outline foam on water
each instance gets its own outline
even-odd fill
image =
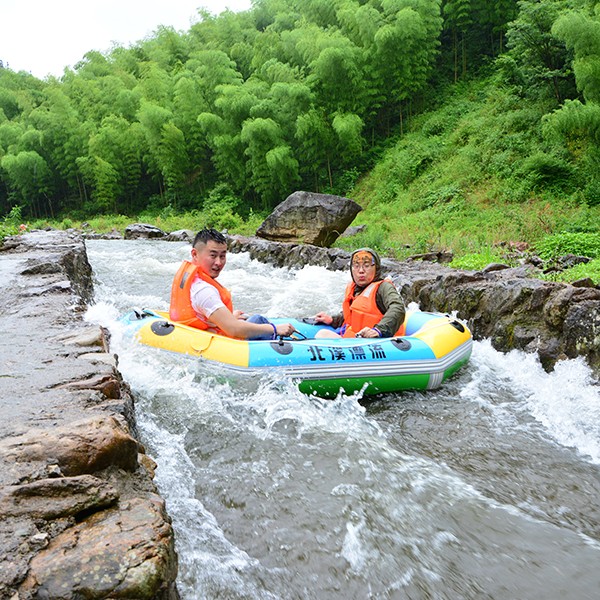
[[[560,361],[552,372],[546,372],[535,355],[516,350],[503,354],[493,349],[489,340],[475,343],[472,359],[474,368],[472,379],[460,392],[462,398],[471,400],[490,409],[493,414],[494,427],[524,427],[523,421],[518,425],[520,413],[526,412],[531,415],[547,434],[560,444],[567,447],[573,447],[595,464],[600,464],[600,388],[593,380],[590,369],[582,359],[576,359]],[[497,389],[504,389],[503,393],[498,394]]]

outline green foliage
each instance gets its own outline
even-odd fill
[[[596,286],[600,285],[600,259],[596,259],[584,264],[579,264],[563,271],[554,272],[541,275],[541,278],[550,281],[559,281],[569,283],[582,279],[589,278]]]
[[[22,222],[22,211],[21,207],[17,205],[12,207],[8,215],[0,221],[0,242],[7,236],[15,235],[27,229],[27,225]]]
[[[536,243],[536,250],[540,257],[546,260],[554,260],[563,255],[570,254],[592,258],[600,258],[600,232],[596,233],[563,233],[546,236]]]
[[[226,184],[219,184],[209,194],[203,205],[201,214],[204,226],[216,228],[220,230],[224,229],[233,230],[241,227],[243,220],[236,212],[240,206],[240,201]]]
[[[519,5],[519,15],[510,25],[507,32],[508,43],[510,50],[508,60],[503,61],[504,73],[508,80],[517,86],[522,94],[531,97],[553,97],[558,104],[566,98],[573,97],[575,92],[570,68],[571,56],[564,43],[553,30],[553,25],[560,15],[569,8],[569,0],[546,0],[542,2],[535,0],[520,0]]]
[[[573,167],[559,157],[541,152],[536,152],[524,160],[521,170],[522,175],[530,181],[533,187],[538,188],[542,185],[550,185],[562,188],[569,184],[573,174]]]
[[[586,232],[598,231],[600,209],[589,201],[582,202],[585,190],[593,194],[592,178],[586,176],[586,188],[578,187],[586,168],[558,146],[552,146],[541,134],[540,120],[544,104],[522,99],[504,88],[500,89],[490,80],[480,80],[453,90],[439,110],[424,114],[413,122],[412,132],[400,138],[388,148],[371,172],[363,176],[349,195],[366,209],[357,216],[355,223],[368,226],[362,236],[374,234],[370,242],[398,257],[421,253],[451,249],[456,257],[453,266],[478,270],[490,262],[507,261],[499,249],[501,242],[524,241],[534,244],[553,231]],[[337,246],[350,248],[365,241],[361,236],[336,241]]]
[[[146,216],[165,228],[195,228],[203,223],[252,233],[275,204],[297,189],[334,192],[354,198],[364,207],[357,220],[368,226],[358,237],[340,240],[339,245],[368,244],[394,256],[452,248],[457,256],[484,255],[500,241],[537,241],[554,232],[592,233],[600,218],[600,18],[593,3],[570,0],[257,0],[250,11],[213,16],[205,11],[187,33],[163,27],[131,48],[115,47],[107,53],[91,51],[60,79],[38,80],[29,75],[0,68],[0,216],[19,204],[26,219],[55,217],[58,226],[87,216],[121,228],[123,214]]]
[[[485,249],[483,252],[464,254],[460,257],[454,258],[450,264],[450,268],[469,270],[480,270],[492,263],[496,263],[505,262],[504,257],[494,249]]]
[[[589,206],[600,206],[600,180],[596,178],[592,178],[587,184],[584,190],[583,194],[586,201]]]
[[[463,190],[455,184],[447,184],[435,189],[431,189],[427,190],[421,199],[414,204],[413,210],[422,210],[431,208],[435,206],[439,207],[444,204],[455,207],[460,205],[464,198]]]
[[[600,101],[600,22],[598,14],[588,15],[586,8],[582,10],[565,12],[557,18],[552,31],[557,37],[565,42],[568,48],[574,52],[575,58],[573,62],[573,69],[577,83],[577,87],[583,94],[586,101],[596,102]]]

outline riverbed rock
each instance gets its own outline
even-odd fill
[[[167,233],[161,229],[150,224],[142,223],[134,223],[126,227],[124,233],[124,238],[129,240],[136,239],[163,239],[167,237]]]
[[[93,292],[91,270],[81,235],[72,231],[37,231],[7,238],[0,251],[0,299],[4,312],[0,364],[0,527],[0,598],[27,600],[35,598],[150,598],[158,600],[176,598],[176,560],[172,526],[152,479],[156,466],[137,439],[133,398],[110,353],[105,329],[83,322],[84,311]]]
[[[53,519],[74,516],[85,512],[96,511],[115,504],[119,497],[117,490],[107,482],[97,477],[90,475],[81,475],[72,477],[54,477],[18,485],[0,487],[0,513],[4,518],[29,516],[36,519]]]
[[[94,473],[110,466],[116,466],[128,471],[135,471],[138,465],[138,442],[127,432],[126,425],[113,416],[99,416],[48,429],[44,428],[31,428],[25,433],[0,440],[0,453],[4,458],[17,463],[31,463],[37,461],[44,461],[49,464],[56,464],[64,475],[74,475]]]
[[[273,241],[310,244],[322,247],[330,247],[333,243],[347,228],[362,208],[351,199],[339,196],[302,191],[298,191],[293,193],[282,202],[275,209],[260,226],[256,232],[256,236]]]
[[[255,237],[248,237],[236,235],[226,235],[229,251],[234,253],[241,252],[248,252],[251,258],[280,267],[301,268],[307,264],[323,266],[331,270],[342,270],[348,267],[351,253],[340,249],[332,249],[296,243],[274,242]]]
[[[166,236],[165,241],[187,242],[192,243],[195,237],[196,232],[188,229],[183,229],[181,230],[173,231]]]
[[[157,591],[168,597],[168,582],[173,580],[177,571],[172,548],[173,540],[162,500],[157,495],[146,499],[135,498],[115,508],[96,513],[64,531],[56,537],[32,559],[27,578],[19,588],[20,597],[51,598],[68,600],[78,598],[99,599],[110,598],[153,599],[157,597]]]

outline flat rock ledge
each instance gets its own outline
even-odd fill
[[[0,590],[0,599],[23,600],[35,598],[70,599],[177,599],[176,579],[177,565],[172,524],[152,479],[155,465],[137,439],[132,394],[116,368],[116,358],[108,352],[107,332],[85,323],[82,316],[93,292],[91,271],[82,237],[77,232],[41,231],[7,238],[0,252],[0,295],[4,312],[3,342],[0,348]]]
[[[502,352],[518,349],[537,354],[544,368],[550,371],[559,360],[584,357],[596,377],[600,377],[600,289],[546,281],[534,278],[535,267],[528,265],[516,268],[495,267],[481,271],[467,271],[452,269],[440,263],[418,260],[396,261],[384,259],[382,263],[383,271],[396,285],[406,303],[416,302],[422,310],[453,313],[467,322],[476,340],[490,339],[493,347]],[[350,253],[339,249],[330,249],[300,244],[275,242],[253,237],[228,236],[228,244],[230,252],[248,252],[252,258],[280,267],[300,268],[306,264],[319,265],[332,270],[348,269]]]

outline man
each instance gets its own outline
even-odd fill
[[[191,252],[191,261],[184,261],[176,274],[172,284],[170,310],[170,319],[198,328],[211,331],[231,337],[243,339],[275,339],[279,336],[290,336],[295,330],[290,323],[275,325],[259,315],[255,315],[249,319],[239,310],[234,311],[230,292],[216,281],[226,263],[227,245],[224,235],[214,229],[205,229],[196,234]]]
[[[338,333],[325,330],[319,332],[316,337],[363,337],[367,338],[392,337],[401,333],[401,327],[405,318],[405,309],[403,301],[391,281],[382,278],[380,256],[371,248],[362,248],[352,252],[350,264],[352,280],[347,286],[341,314],[334,316],[321,312],[314,316],[316,321],[336,328]]]

